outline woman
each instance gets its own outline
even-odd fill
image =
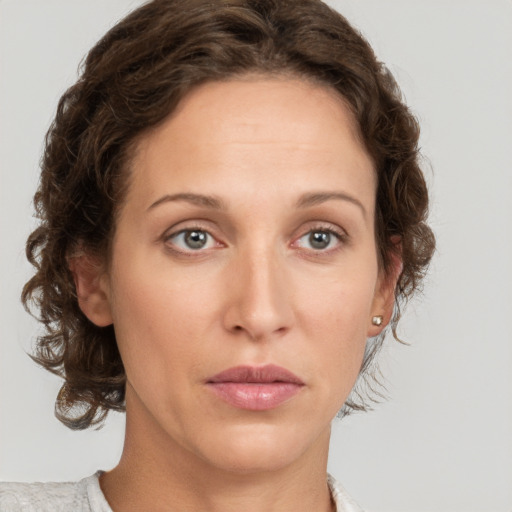
[[[37,362],[66,379],[57,399],[57,417],[71,428],[82,429],[102,422],[109,410],[126,410],[126,441],[117,467],[72,484],[3,484],[0,490],[2,509],[70,510],[269,510],[360,510],[326,471],[331,419],[366,407],[361,388],[348,397],[357,379],[372,379],[371,368],[386,326],[397,327],[401,303],[415,291],[433,252],[433,235],[425,223],[429,198],[418,162],[418,126],[400,99],[396,84],[358,33],[342,17],[319,1],[156,1],[146,4],[115,26],[89,53],[80,80],[64,94],[47,138],[40,187],[34,201],[42,223],[27,241],[27,253],[37,272],[22,292],[25,304],[34,299],[47,333],[38,340]]]

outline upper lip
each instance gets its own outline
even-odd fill
[[[304,386],[304,382],[297,376],[290,371],[282,367],[271,364],[262,366],[239,366],[230,368],[219,373],[208,379],[207,383],[222,383],[226,382],[241,383],[269,383],[280,382],[291,383]]]

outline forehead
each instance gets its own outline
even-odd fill
[[[212,144],[219,142],[226,136],[233,140],[234,122],[240,141],[259,138],[263,143],[262,135],[266,135],[267,142],[282,141],[288,136],[290,143],[310,143],[321,144],[323,138],[326,144],[330,143],[326,127],[345,132],[353,142],[360,143],[359,126],[347,103],[336,90],[331,87],[292,77],[267,77],[256,75],[248,76],[221,82],[208,82],[192,89],[180,102],[174,111],[163,124],[147,133],[140,141],[139,149],[158,141],[158,135],[165,137],[171,135],[175,140],[191,142],[190,135],[193,131],[198,139],[205,135]]]
[[[296,79],[248,77],[244,79],[207,83],[192,90],[180,103],[176,109],[162,124],[146,133],[138,142],[132,167],[132,186],[129,194],[153,196],[161,191],[162,184],[179,189],[202,186],[211,189],[212,193],[233,178],[242,176],[248,190],[258,189],[263,181],[273,180],[274,188],[280,186],[289,188],[291,176],[301,176],[303,188],[324,188],[332,185],[333,180],[349,181],[361,190],[368,189],[372,198],[375,186],[373,164],[360,140],[357,123],[349,108],[337,92],[327,87]]]

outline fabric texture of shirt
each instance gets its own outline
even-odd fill
[[[76,482],[42,483],[8,483],[0,482],[0,512],[113,512],[108,503],[100,487],[99,476],[103,472],[99,471],[93,475]],[[354,502],[342,487],[332,476],[328,475],[327,479],[332,496],[336,504],[337,512],[363,512],[361,508]]]

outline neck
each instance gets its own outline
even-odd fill
[[[328,512],[334,510],[326,480],[327,457],[330,431],[321,433],[314,445],[309,447],[298,459],[275,465],[270,468],[223,468],[191,452],[162,431],[158,425],[139,414],[132,414],[127,400],[127,418],[125,444],[120,462],[113,470],[102,475],[100,482],[106,498],[114,512],[126,512],[148,510],[172,512],[185,511],[233,512],[243,510],[247,512],[282,512],[286,511],[303,512],[317,511]]]

